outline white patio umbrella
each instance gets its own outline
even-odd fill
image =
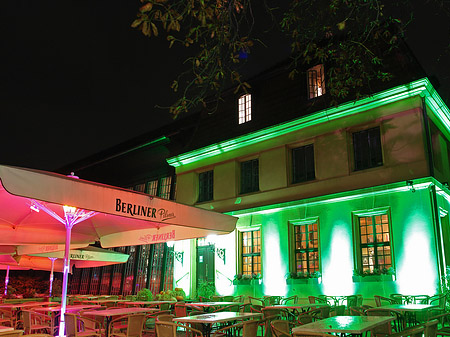
[[[0,165],[0,245],[14,244],[18,245],[39,244],[89,244],[99,240],[103,247],[110,247],[147,244],[202,237],[212,234],[225,234],[234,230],[237,218],[230,216],[181,204],[141,193],[43,171]],[[64,315],[66,306],[67,284],[70,258],[69,245],[65,245],[63,287],[61,310],[61,318],[60,335],[64,330]]]

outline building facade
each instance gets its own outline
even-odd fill
[[[411,62],[397,62],[399,75],[391,82],[372,89],[367,97],[330,106],[327,92],[326,65],[313,65],[305,70],[304,77],[293,82],[288,81],[283,67],[276,67],[254,78],[249,92],[229,93],[215,114],[200,112],[99,156],[65,168],[84,178],[131,188],[146,193],[174,199],[179,202],[239,217],[236,230],[231,234],[165,244],[118,248],[133,256],[126,265],[74,273],[72,292],[132,294],[145,286],[155,292],[172,287],[182,287],[188,295],[195,296],[204,282],[211,282],[220,295],[300,295],[342,295],[361,294],[365,297],[398,293],[431,295],[439,291],[450,257],[450,232],[448,218],[450,195],[447,183],[450,179],[450,112],[426,77],[412,70]]]

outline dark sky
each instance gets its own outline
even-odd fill
[[[168,111],[156,109],[154,105],[168,106],[174,99],[169,88],[183,59],[180,49],[168,50],[164,38],[150,40],[130,26],[140,5],[138,0],[62,0],[58,1],[34,0],[1,0],[0,5],[0,36],[2,61],[0,68],[0,111],[1,115],[0,148],[0,163],[48,170],[52,170],[146,132],[170,121]],[[444,98],[448,96],[450,66],[447,56],[438,61],[449,35],[449,21],[433,8],[418,0],[417,18],[410,27],[408,37],[411,47],[429,75],[437,77],[442,85],[439,91]],[[267,51],[260,56],[251,53],[249,61],[261,63],[277,63],[280,54],[270,58]]]

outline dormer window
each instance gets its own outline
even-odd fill
[[[311,99],[321,96],[325,93],[325,78],[324,67],[322,63],[311,68],[307,71],[308,93],[308,98]]]
[[[249,94],[245,94],[241,96],[240,95],[238,103],[239,115],[239,124],[242,124],[250,121],[251,119],[251,95]]]

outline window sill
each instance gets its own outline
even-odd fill
[[[353,282],[357,283],[358,282],[380,282],[391,281],[395,281],[396,279],[395,275],[387,275],[381,274],[383,275],[376,275],[356,276],[352,276]]]
[[[262,280],[260,279],[242,279],[240,280],[233,280],[233,285],[258,285],[262,284]]]
[[[308,284],[312,285],[317,284],[321,284],[321,278],[300,278],[296,279],[286,279],[286,283],[287,285],[302,284]]]

